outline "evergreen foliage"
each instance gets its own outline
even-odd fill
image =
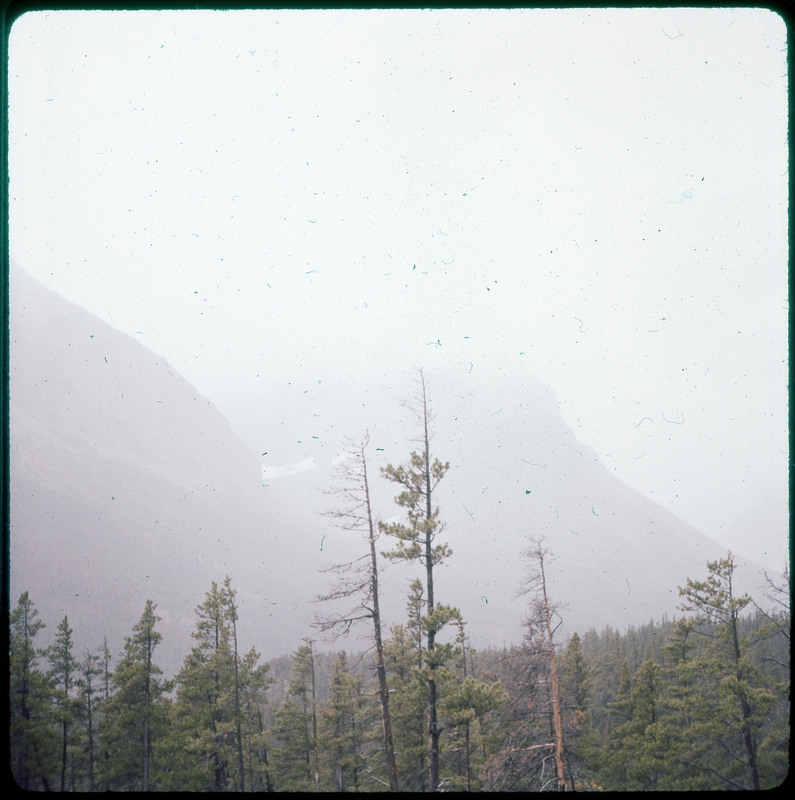
[[[313,693],[313,655],[309,644],[300,646],[293,655],[293,664],[288,687],[288,697],[274,714],[274,723],[271,729],[271,745],[274,787],[280,791],[310,791],[314,789],[317,766],[314,758],[316,735],[316,700]]]
[[[132,635],[126,638],[122,655],[112,675],[112,693],[105,703],[103,722],[100,732],[101,745],[109,754],[109,759],[103,767],[103,781],[105,788],[118,791],[149,791],[161,788],[161,776],[165,774],[169,766],[165,760],[158,758],[158,747],[165,738],[166,706],[165,695],[168,685],[158,677],[163,673],[154,661],[154,652],[162,637],[154,628],[159,620],[155,613],[156,606],[148,599],[141,617],[133,628]]]
[[[388,790],[375,665],[371,655],[316,654],[310,641],[296,650],[285,673],[277,658],[276,680],[253,648],[238,658],[237,707],[228,584],[213,585],[196,612],[195,643],[173,683],[162,680],[154,657],[159,638],[154,605],[148,602],[115,667],[107,645],[77,661],[71,655],[72,632],[64,618],[49,648],[34,646],[43,626],[29,596],[24,592],[10,617],[10,736],[12,773],[18,785],[37,790],[91,791],[141,791],[147,781],[149,791],[235,791],[371,791]],[[706,611],[626,630],[587,631],[556,644],[566,789],[626,791],[687,791],[753,788],[752,751],[760,789],[781,786],[789,770],[789,613],[762,611],[727,592],[731,558],[708,566],[714,581],[688,582],[684,602],[708,601]],[[437,606],[459,635],[446,645],[446,667],[438,669],[439,781],[443,790],[526,791],[555,789],[556,777],[548,652],[531,627],[522,646],[477,651],[469,646],[461,616]],[[397,767],[401,791],[427,791],[427,663],[422,630],[427,624],[421,582],[411,588],[404,623],[393,625],[384,646],[389,681]],[[244,775],[241,780],[237,744],[238,716]],[[751,732],[753,750],[749,752],[745,731]],[[68,722],[64,763],[64,719]]]
[[[72,697],[78,666],[73,654],[72,630],[68,623],[68,619],[65,615],[58,627],[55,642],[49,649],[48,656],[50,667],[50,677],[55,705],[54,716],[60,727],[61,749],[61,763],[59,785],[61,792],[65,791],[71,727],[79,708],[77,701]]]
[[[35,645],[35,638],[45,626],[38,618],[38,612],[27,592],[23,592],[10,616],[9,656],[10,678],[9,682],[10,746],[12,772],[17,783],[23,789],[48,791],[54,788],[53,778],[57,757],[57,742],[51,705],[53,694],[49,676],[39,668],[39,660],[45,653]]]

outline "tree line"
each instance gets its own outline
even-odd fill
[[[175,678],[166,681],[157,665],[158,617],[150,600],[115,659],[106,644],[76,656],[68,617],[62,618],[51,645],[39,649],[36,639],[43,627],[31,597],[24,591],[10,615],[9,658],[10,757],[13,777],[23,789],[66,791],[504,791],[764,789],[782,784],[789,767],[789,586],[770,579],[766,607],[735,591],[733,555],[707,564],[707,577],[679,587],[684,617],[625,631],[561,635],[562,611],[548,591],[546,572],[551,552],[547,541],[533,538],[526,549],[527,577],[521,591],[525,609],[523,643],[508,648],[477,651],[470,646],[462,613],[435,595],[434,567],[452,557],[436,501],[436,489],[450,467],[431,453],[432,421],[425,375],[419,370],[417,392],[406,405],[419,424],[418,447],[404,464],[381,467],[381,476],[397,488],[396,504],[405,512],[405,521],[384,524],[372,508],[367,456],[368,437],[348,442],[334,479],[332,522],[361,535],[362,552],[356,560],[331,566],[329,589],[317,598],[316,633],[336,639],[359,627],[372,643],[364,653],[319,654],[311,636],[293,653],[277,693],[271,667],[253,647],[243,653],[237,635],[238,607],[230,576],[212,585],[196,611],[192,646]],[[417,565],[419,576],[409,585],[403,622],[386,627],[379,606],[380,559]]]

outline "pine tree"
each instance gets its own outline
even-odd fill
[[[38,667],[38,661],[45,653],[35,646],[35,638],[45,626],[41,620],[28,592],[23,592],[10,616],[9,657],[9,700],[11,769],[18,786],[24,790],[53,790],[52,776],[56,768],[57,746],[50,706],[51,690],[49,679]]]
[[[161,701],[168,686],[158,677],[163,671],[154,663],[154,652],[162,637],[154,628],[160,619],[155,613],[156,605],[148,599],[143,614],[133,628],[132,635],[125,638],[124,650],[112,676],[114,692],[105,703],[105,716],[102,733],[102,745],[110,755],[105,780],[111,790],[130,790],[149,791],[158,787],[153,768],[153,755],[157,741],[166,734],[163,728],[164,711]]]
[[[287,689],[288,699],[274,712],[274,722],[270,732],[272,740],[271,753],[273,783],[275,790],[292,792],[318,790],[319,780],[317,757],[317,712],[314,669],[314,656],[311,643],[299,647],[293,655],[293,664]]]
[[[346,652],[342,650],[332,664],[328,700],[321,713],[319,722],[320,738],[328,772],[331,778],[329,782],[336,792],[357,791],[363,788],[360,784],[360,777],[365,766],[365,755],[363,751],[365,732],[363,721],[365,706],[361,676],[351,674],[348,669]]]
[[[633,711],[632,698],[632,678],[627,662],[623,661],[620,668],[618,686],[613,697],[609,703],[609,713],[611,721],[609,738],[602,742],[601,755],[599,762],[599,780],[603,788],[616,789],[625,787],[627,783],[627,769],[632,757],[631,750],[632,742],[628,741]]]
[[[240,653],[237,627],[239,611],[231,580],[228,575],[221,586],[213,582],[202,603],[196,607],[196,621],[191,635],[194,643],[175,679],[176,695],[170,710],[172,731],[168,741],[161,744],[161,750],[170,765],[165,787],[170,790],[197,791],[240,791],[272,789],[264,716],[265,694],[271,681],[268,675],[269,666],[258,664],[259,655],[254,648],[244,655]]]
[[[103,709],[97,721],[97,728],[98,738],[97,745],[98,751],[97,778],[99,787],[106,792],[110,790],[109,778],[110,774],[110,752],[107,746],[107,738],[103,734],[106,723],[105,705],[111,696],[112,692],[112,654],[108,645],[107,638],[103,636],[103,644],[99,653],[100,687],[100,703]]]
[[[630,755],[627,759],[626,782],[623,787],[629,790],[646,791],[658,788],[664,777],[667,766],[665,758],[666,746],[661,747],[661,737],[671,730],[660,731],[661,711],[661,667],[650,660],[645,660],[638,668],[633,677],[629,701],[631,709],[631,717],[625,724],[627,729],[626,738]]]
[[[700,644],[694,632],[697,622],[692,618],[681,618],[674,622],[663,648],[663,670],[664,690],[662,700],[660,732],[658,738],[668,732],[667,743],[662,744],[667,764],[664,776],[658,782],[658,788],[663,789],[696,791],[715,789],[712,777],[698,766],[709,761],[710,741],[704,734],[711,727],[713,710],[712,693],[699,654]]]
[[[590,664],[590,674],[592,697],[591,711],[594,734],[600,748],[606,747],[615,721],[611,708],[618,689],[618,681],[622,666],[625,661],[624,648],[621,634],[608,626],[599,634],[588,632],[583,639],[583,645]]]
[[[472,791],[472,740],[473,726],[476,716],[470,688],[462,685],[472,675],[468,675],[468,661],[472,655],[468,651],[468,640],[464,619],[460,615],[456,621],[457,626],[455,672],[458,679],[453,693],[445,699],[443,715],[449,719],[446,727],[450,728],[450,737],[455,740],[463,738],[463,742],[452,742],[450,749],[454,749],[458,757],[456,774],[453,782],[447,782],[456,788],[463,787],[468,791]]]
[[[48,649],[48,657],[50,665],[50,678],[54,689],[55,715],[60,727],[61,737],[60,792],[66,790],[66,774],[68,759],[70,729],[76,715],[76,704],[71,696],[76,680],[75,674],[78,666],[72,652],[73,644],[72,636],[73,632],[68,623],[68,619],[65,615],[58,627],[54,644]]]
[[[233,664],[234,684],[233,688],[234,706],[235,735],[238,767],[238,791],[245,792],[245,772],[243,754],[241,708],[240,663],[238,652],[237,625],[238,615],[237,606],[235,600],[236,593],[231,586],[231,580],[228,575],[223,583],[222,598],[225,603],[227,620],[231,625],[233,649]]]
[[[786,669],[788,640],[778,626],[770,624],[769,613],[742,614],[732,622],[727,581],[722,583],[728,592],[709,607],[711,613],[722,608],[720,620],[700,614],[620,633],[607,629],[599,635],[589,631],[583,639],[583,652],[590,664],[592,706],[589,713],[595,745],[588,748],[589,786],[606,790],[707,791],[751,786],[748,757],[742,736],[743,712],[738,697],[731,631],[735,627],[752,715],[752,732],[756,742],[757,768],[761,788],[778,787],[786,778],[789,765],[789,673]],[[567,669],[565,652],[561,660],[561,693],[566,734]],[[594,723],[594,711],[598,709],[603,718]],[[643,658],[632,674],[629,665]],[[571,750],[571,739],[567,737],[567,752]],[[598,694],[600,706],[593,703]]]
[[[505,702],[506,695],[499,680],[480,680],[466,671],[466,652],[460,658],[461,670],[448,674],[440,706],[440,728],[444,733],[442,755],[449,753],[446,770],[442,771],[442,782],[446,791],[475,791],[483,788],[480,772],[488,755],[486,751],[483,723],[486,717]]]
[[[592,733],[590,668],[584,656],[579,635],[574,632],[561,656],[559,667],[560,690],[564,737],[567,744],[565,758],[571,789],[593,788],[586,778],[588,761],[593,757],[596,744]]]
[[[196,607],[196,623],[191,634],[195,642],[176,679],[177,691],[177,706],[175,710],[175,722],[185,740],[185,749],[190,755],[187,764],[189,774],[182,777],[187,789],[196,790],[226,791],[229,787],[230,771],[236,762],[234,691],[234,655],[231,642],[228,601],[225,592],[213,581],[203,603]]]
[[[437,677],[439,670],[444,668],[444,656],[437,648],[436,637],[449,618],[446,610],[437,609],[434,591],[434,568],[453,553],[447,545],[435,541],[443,527],[439,520],[439,508],[434,506],[435,490],[449,469],[449,462],[443,463],[437,459],[431,460],[430,449],[432,415],[430,411],[427,384],[422,370],[418,370],[418,391],[414,400],[406,404],[420,422],[422,433],[420,438],[421,452],[411,452],[409,464],[382,468],[382,473],[387,479],[401,487],[402,491],[396,498],[396,503],[407,511],[408,525],[379,523],[379,528],[397,539],[396,549],[383,554],[390,559],[420,563],[424,569],[427,615],[425,624],[428,703],[428,745],[429,791],[436,792],[439,788],[439,743],[440,731],[437,719]]]
[[[773,694],[761,684],[761,676],[750,660],[750,643],[740,632],[740,615],[752,601],[747,594],[736,596],[733,585],[736,566],[731,552],[727,558],[708,563],[709,575],[705,581],[688,580],[686,586],[680,589],[680,595],[684,597],[683,610],[694,612],[700,632],[709,638],[710,644],[701,663],[706,675],[713,678],[716,689],[714,709],[715,716],[705,733],[717,743],[716,754],[724,757],[711,759],[711,764],[697,765],[715,774],[733,788],[748,788],[758,791],[762,788],[758,768],[758,746],[757,735],[763,719],[773,702]]]
[[[264,710],[267,689],[274,681],[269,675],[269,664],[258,664],[260,656],[256,649],[252,648],[242,658],[240,667],[241,683],[241,708],[246,760],[248,765],[249,783],[251,791],[273,791],[273,785],[271,780]]]
[[[391,635],[385,646],[385,662],[390,678],[391,696],[390,700],[397,767],[403,791],[424,792],[427,784],[427,748],[425,715],[427,710],[427,685],[422,674],[422,630],[418,623],[416,630],[411,626],[395,625],[390,628]],[[415,588],[421,589],[421,583],[415,582]]]
[[[753,649],[751,654],[754,664],[765,676],[766,684],[774,694],[775,699],[764,725],[759,734],[758,762],[761,782],[766,786],[777,786],[784,782],[789,772],[790,726],[790,679],[791,645],[790,583],[789,571],[785,566],[781,578],[773,578],[766,573],[767,589],[764,607],[754,602],[756,612],[753,622]]]
[[[101,658],[87,650],[80,664],[80,676],[78,680],[79,691],[85,712],[86,753],[88,761],[87,789],[92,792],[96,790],[96,752],[95,729],[98,706],[101,707],[101,699],[97,697],[96,679],[102,675]]]

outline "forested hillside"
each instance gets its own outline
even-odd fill
[[[429,791],[428,682],[432,663],[437,685],[438,790],[679,790],[771,788],[785,780],[789,765],[789,587],[771,584],[765,612],[750,597],[733,595],[731,557],[709,564],[703,577],[681,588],[684,616],[622,631],[605,628],[559,641],[554,630],[559,618],[542,588],[515,609],[525,615],[525,640],[518,646],[477,651],[469,646],[464,620],[455,619],[440,632],[433,658],[427,648],[428,615],[421,582],[412,585],[403,622],[391,627],[383,643],[398,791]],[[236,635],[237,607],[232,582],[213,583],[194,615],[194,645],[174,680],[163,680],[158,664],[158,609],[148,601],[119,655],[104,646],[77,654],[67,614],[48,648],[40,645],[43,635],[33,597],[23,592],[11,614],[10,647],[11,768],[16,782],[25,789],[73,791],[387,791],[389,784],[375,652],[319,651],[319,642],[310,638],[292,654],[263,664],[256,650],[241,651]]]

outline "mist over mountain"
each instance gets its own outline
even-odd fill
[[[784,565],[789,564],[789,538],[787,534],[790,529],[789,510],[789,494],[786,482],[788,477],[784,475],[778,480],[772,479],[767,489],[760,494],[756,502],[731,520],[713,535],[735,553],[757,560],[773,574],[780,573]]]
[[[11,271],[10,347],[11,509],[10,532],[11,604],[23,590],[29,590],[51,632],[66,613],[81,646],[97,647],[105,634],[116,651],[141,614],[147,597],[157,602],[163,636],[162,663],[172,669],[190,647],[195,605],[201,602],[213,579],[220,582],[228,572],[239,591],[241,637],[271,655],[288,650],[303,634],[305,604],[318,563],[301,541],[311,528],[299,509],[282,509],[277,498],[262,491],[258,459],[234,435],[221,414],[161,358],[87,312],[42,287],[19,268]]]
[[[369,453],[375,508],[382,520],[399,518],[394,488],[381,479],[379,467],[405,462],[420,431],[410,413],[399,404],[414,391],[404,367],[379,366],[358,377],[344,372],[323,387],[323,406],[304,375],[306,404],[279,402],[261,410],[263,425],[272,426],[274,449],[257,453],[238,438],[220,412],[156,353],[43,287],[16,266],[10,273],[11,548],[11,602],[28,589],[51,633],[66,613],[80,648],[97,648],[105,635],[116,653],[150,597],[157,605],[163,639],[158,661],[168,671],[176,670],[190,646],[194,611],[212,582],[230,574],[239,599],[242,647],[256,646],[266,659],[291,651],[311,632],[310,621],[319,609],[310,601],[330,585],[321,569],[363,553],[359,536],[337,529],[320,513],[334,507],[328,491],[345,436],[372,435]],[[451,464],[437,495],[453,557],[437,571],[437,599],[460,606],[475,646],[519,641],[525,601],[516,597],[527,568],[520,555],[529,536],[546,535],[553,558],[547,574],[552,598],[566,606],[563,617],[568,631],[639,624],[676,613],[679,585],[706,576],[706,561],[725,555],[726,549],[616,479],[562,421],[553,392],[530,375],[455,371],[428,371],[435,422],[432,455]],[[421,570],[382,562],[385,623],[403,622],[406,586]],[[742,587],[757,592],[758,569],[745,561],[737,574]],[[293,465],[283,463],[288,439],[302,448]]]
[[[660,505],[633,490],[608,471],[591,448],[578,441],[561,417],[552,390],[531,376],[496,374],[490,382],[477,377],[435,370],[430,375],[435,434],[432,441],[432,456],[451,463],[449,472],[436,491],[446,540],[454,555],[436,571],[437,597],[460,606],[476,646],[519,641],[525,601],[517,597],[530,565],[522,556],[530,537],[544,536],[552,557],[547,569],[548,587],[553,598],[563,606],[564,627],[569,631],[643,624],[666,615],[680,615],[678,587],[707,575],[707,561],[726,556],[728,548],[704,535]],[[388,422],[371,424],[370,469],[378,476],[380,466],[405,462],[420,431],[412,415],[395,401],[390,413],[386,397],[370,402]],[[270,477],[271,467],[264,470],[269,490],[289,503],[320,510],[329,503],[320,492],[330,484],[331,457],[318,443],[313,460],[317,467],[281,477]],[[393,501],[398,489],[378,477],[373,488],[374,506],[381,519],[399,519],[400,510]],[[420,572],[389,566],[388,571],[402,573],[402,581],[385,582],[389,606],[402,619],[405,583]],[[760,567],[738,556],[737,584],[761,600]],[[402,398],[411,398],[413,385],[407,380]],[[395,429],[402,430],[402,439],[395,437]],[[382,539],[382,550],[391,545]]]

